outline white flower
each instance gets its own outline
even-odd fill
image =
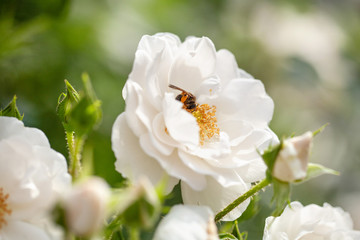
[[[333,207],[325,202],[323,207],[313,204],[303,207],[301,203],[297,202],[292,202],[289,207],[287,206],[281,216],[275,218],[273,217],[267,217],[266,222],[263,239],[266,240],[311,240],[319,239],[324,240],[335,240],[342,239],[340,240],[360,239],[360,231],[353,230],[353,225],[352,220],[349,214],[338,207]]]
[[[296,180],[302,179],[306,177],[308,164],[309,153],[312,143],[313,133],[309,131],[304,134],[300,136],[295,137],[284,140],[282,147],[276,160],[274,165],[273,172],[273,176],[282,181],[288,182],[292,182]]]
[[[71,179],[67,172],[66,160],[62,155],[50,148],[50,145],[44,133],[39,130],[34,128],[24,127],[23,123],[15,118],[7,117],[0,117],[0,239],[55,239],[57,233],[50,230],[51,223],[48,219],[48,212],[51,208],[59,196],[71,183]]]
[[[89,236],[95,233],[100,229],[103,224],[105,220],[106,211],[106,207],[110,196],[110,191],[109,187],[106,182],[102,179],[97,177],[92,177],[83,182],[76,186],[71,190],[66,198],[65,203],[66,217],[67,223],[71,231],[77,235],[82,236]]]
[[[137,181],[142,175],[147,175],[154,185],[158,183],[165,173],[169,175],[169,191],[180,179],[183,200],[185,204],[198,204],[210,206],[214,212],[220,211],[244,192],[248,190],[252,182],[258,181],[265,177],[265,166],[257,151],[266,148],[270,142],[275,143],[279,140],[267,126],[273,115],[273,101],[265,92],[263,84],[239,68],[233,55],[227,50],[217,51],[210,39],[189,37],[182,44],[177,36],[167,33],[161,33],[153,36],[144,36],[140,41],[135,57],[133,69],[123,90],[123,96],[126,102],[125,112],[119,115],[114,124],[112,132],[112,148],[116,156],[116,170],[133,181]],[[197,108],[193,111],[179,100],[186,101],[186,93],[170,87],[170,84],[185,90],[196,97]],[[233,220],[239,217],[250,201],[246,201],[227,215],[223,220]]]
[[[154,236],[154,240],[184,240],[182,239],[191,240],[215,240],[219,239],[217,233],[217,229],[214,220],[214,216],[210,208],[204,206],[182,205],[177,205],[172,207],[170,211],[161,221],[156,231]]]

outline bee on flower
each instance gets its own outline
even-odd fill
[[[268,126],[272,117],[274,105],[272,99],[266,94],[263,84],[238,67],[234,55],[226,50],[217,50],[209,38],[188,37],[183,43],[175,34],[159,33],[152,36],[143,36],[138,45],[132,70],[123,89],[123,95],[126,105],[125,111],[118,116],[112,128],[112,148],[116,157],[116,170],[135,183],[145,174],[155,186],[165,175],[168,180],[168,192],[181,180],[182,197],[185,204],[205,205],[210,207],[213,212],[218,212],[251,187],[251,183],[264,179],[266,167],[258,153],[269,145],[278,143],[278,139]],[[224,220],[235,220],[245,210],[250,200],[248,200],[226,215]]]

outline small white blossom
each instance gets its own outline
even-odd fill
[[[71,183],[71,177],[67,172],[66,159],[59,153],[50,148],[50,145],[44,133],[38,129],[25,127],[23,123],[16,118],[8,117],[0,117],[0,239],[35,239],[40,240],[57,239],[61,239],[61,234],[52,225],[49,216],[49,212],[63,191],[69,187]]]
[[[268,126],[273,114],[273,100],[266,94],[263,84],[239,68],[233,55],[227,50],[216,50],[211,40],[205,37],[200,38],[189,37],[182,43],[176,35],[165,33],[160,33],[153,36],[144,36],[138,46],[132,71],[122,92],[126,103],[125,112],[119,115],[113,126],[112,135],[112,148],[117,159],[115,165],[117,170],[132,181],[137,181],[145,174],[155,186],[166,175],[168,175],[168,191],[181,180],[182,197],[185,204],[198,204],[208,206],[217,213],[250,188],[252,182],[264,179],[266,167],[257,151],[265,149],[271,143],[276,144],[278,139]],[[248,199],[222,219],[225,220],[235,220],[245,210],[249,202]],[[195,101],[195,105],[186,102],[189,97]]]
[[[103,224],[105,220],[106,212],[106,208],[110,195],[110,191],[109,187],[106,182],[102,179],[97,177],[92,177],[81,183],[73,188],[70,192],[65,201],[66,218],[68,226],[72,232],[79,236],[89,236],[95,233],[100,229]]]
[[[284,140],[282,147],[276,160],[274,165],[273,172],[273,176],[282,181],[288,182],[292,182],[296,180],[302,179],[306,177],[308,165],[309,154],[312,143],[313,135],[310,131],[303,134],[303,135]]]
[[[204,206],[182,205],[177,205],[172,207],[169,213],[161,221],[155,233],[154,240],[184,240],[182,239],[191,240],[216,240],[220,238],[218,238],[217,229],[214,220],[214,216],[210,208]]]
[[[268,217],[266,220],[263,239],[266,240],[308,240],[312,239],[331,240],[356,240],[360,239],[360,231],[353,230],[353,225],[352,220],[349,214],[338,207],[333,207],[325,202],[323,207],[313,204],[304,207],[300,202],[292,202],[279,217]]]

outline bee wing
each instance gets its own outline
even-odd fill
[[[188,92],[174,85],[170,84],[169,83],[169,87],[186,93]]]
[[[183,92],[184,93],[193,98],[195,98],[195,97],[192,93],[188,92],[183,89],[171,84],[169,84],[169,87]]]

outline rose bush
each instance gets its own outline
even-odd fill
[[[183,201],[187,204],[198,204],[210,206],[214,212],[218,212],[247,190],[251,184],[264,178],[266,167],[257,151],[265,149],[269,144],[278,142],[276,135],[269,129],[268,124],[272,117],[274,105],[272,99],[266,94],[263,84],[239,68],[233,55],[227,50],[216,50],[210,39],[206,38],[189,37],[182,44],[177,36],[167,33],[162,33],[152,36],[144,36],[139,43],[136,53],[133,68],[123,89],[123,95],[126,105],[125,111],[119,115],[113,126],[112,135],[112,148],[116,157],[116,170],[132,181],[137,181],[144,174],[155,184],[167,175],[169,192],[180,179]],[[250,201],[246,201],[227,215],[223,220],[233,220],[239,217]],[[186,91],[196,97],[197,108],[193,109],[186,107]],[[185,91],[168,87],[171,84]]]
[[[326,240],[347,239],[349,240],[354,239],[360,239],[360,231],[353,231],[353,223],[349,214],[345,212],[340,208],[336,208],[326,203],[324,203],[323,207],[313,204],[304,207],[300,202],[292,202],[279,217],[267,217],[266,222],[263,240],[276,240],[280,239],[285,240],[302,240],[319,239]]]
[[[50,239],[62,239],[61,234],[53,228],[48,216],[49,211],[62,192],[70,186],[71,182],[71,177],[67,172],[66,159],[59,153],[50,148],[50,145],[44,133],[38,129],[25,127],[23,123],[16,118],[8,117],[0,117],[0,239],[37,239],[41,240]]]

